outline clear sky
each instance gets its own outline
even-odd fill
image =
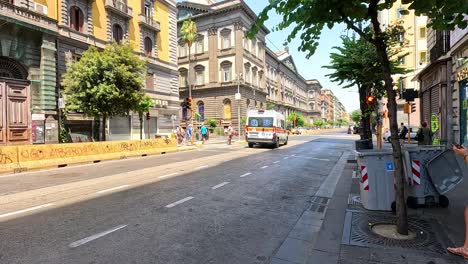
[[[318,48],[315,53],[310,59],[306,59],[306,54],[298,51],[301,42],[298,38],[294,40],[288,45],[289,51],[292,56],[300,74],[307,79],[315,79],[319,80],[323,87],[327,89],[331,89],[335,95],[343,103],[346,108],[347,112],[351,112],[352,110],[359,109],[359,96],[356,88],[343,89],[336,83],[331,82],[326,75],[332,71],[321,67],[325,65],[328,65],[330,61],[329,54],[333,51],[332,47],[341,45],[340,35],[352,34],[346,30],[345,26],[339,25],[330,30],[327,28],[323,31],[320,39]],[[273,50],[283,49],[283,45],[290,30],[272,32],[267,35],[267,46]],[[257,14],[267,5],[268,0],[244,0],[252,9]],[[269,19],[266,23],[267,28],[271,29],[283,19],[274,12],[270,12]]]

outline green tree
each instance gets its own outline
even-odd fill
[[[293,112],[288,115],[288,121],[295,124],[295,127],[302,127],[304,126],[306,122],[304,116],[302,114],[295,112]]]
[[[313,122],[314,126],[315,126],[319,128],[322,128],[325,124],[323,120],[321,119],[317,119]]]
[[[404,195],[404,187],[405,181],[404,177],[401,147],[398,138],[396,92],[393,88],[393,83],[390,58],[387,52],[388,47],[386,41],[389,36],[382,30],[378,17],[378,11],[391,8],[397,0],[369,0],[353,1],[331,0],[272,0],[259,15],[258,19],[249,32],[250,37],[254,36],[267,19],[269,11],[274,10],[284,19],[274,28],[278,31],[292,26],[292,30],[285,41],[290,42],[300,34],[301,44],[298,49],[307,53],[309,58],[314,53],[318,45],[322,29],[326,26],[331,29],[335,24],[344,24],[358,34],[362,38],[375,46],[378,57],[383,73],[384,85],[388,100],[387,106],[389,114],[393,153],[395,162],[396,184],[397,229],[400,234],[407,235],[408,231],[407,213]],[[431,26],[436,29],[453,29],[457,26],[464,29],[468,23],[464,18],[468,5],[468,1],[452,0],[439,1],[435,0],[402,0],[402,4],[409,4],[408,9],[414,10],[416,15],[427,15]],[[366,32],[359,26],[370,22],[372,32]]]
[[[198,35],[198,31],[196,23],[189,17],[188,19],[184,21],[182,25],[180,30],[181,38],[187,45],[188,47],[188,65],[189,63],[188,71],[188,75],[187,73],[188,78],[189,94],[189,98],[191,98],[191,82],[190,78],[191,62],[191,48],[194,42],[197,41]]]
[[[218,121],[215,119],[209,119],[206,121],[208,125],[211,130],[214,130],[217,126]]]
[[[140,102],[144,94],[142,90],[144,83],[144,77],[146,73],[145,61],[141,59],[134,53],[132,47],[128,44],[122,45],[115,43],[111,43],[100,52],[96,47],[92,46],[84,52],[80,60],[69,65],[63,79],[64,93],[66,96],[66,111],[83,111],[86,115],[98,118],[102,118],[103,124],[102,135],[102,139],[106,140],[106,130],[105,128],[108,118],[121,115],[128,115]]]
[[[133,111],[137,112],[139,116],[140,128],[140,140],[144,139],[143,138],[143,117],[144,113],[148,113],[151,108],[154,107],[155,103],[153,99],[147,95],[146,95],[142,97],[140,102],[134,107]]]
[[[362,116],[361,111],[359,110],[354,110],[351,114],[351,118],[354,123],[359,124],[361,122]]]

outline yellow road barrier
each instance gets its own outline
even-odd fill
[[[81,143],[54,144],[38,145],[5,146],[0,148],[0,172],[21,171],[48,167],[61,166],[80,163],[101,161],[104,160],[119,159],[134,156],[142,156],[177,151],[176,139],[149,139],[147,140],[111,141],[103,142]]]

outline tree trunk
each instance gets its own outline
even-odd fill
[[[102,141],[106,141],[106,133],[107,119],[107,115],[105,114],[103,114],[102,119],[102,129],[101,133],[102,137]]]
[[[391,74],[390,62],[387,53],[387,47],[383,37],[379,22],[377,18],[377,8],[374,9],[370,12],[371,20],[375,34],[375,39],[371,42],[376,46],[376,51],[380,60],[382,67],[388,100],[387,104],[390,124],[391,138],[391,142],[393,150],[393,154],[395,165],[396,183],[396,203],[397,225],[397,232],[403,235],[408,235],[408,228],[407,209],[404,194],[404,185],[405,183],[403,167],[402,153],[398,135],[397,111],[396,92],[393,88],[393,80]],[[370,3],[376,6],[378,1],[376,0]]]
[[[139,113],[140,128],[140,140],[144,139],[143,138],[143,112],[139,112],[138,115]]]
[[[362,140],[367,139],[372,139],[372,132],[370,128],[370,115],[368,114],[368,110],[369,106],[366,102],[366,98],[369,89],[365,86],[360,86],[359,89],[360,102],[361,118],[361,126],[363,130],[360,136]]]

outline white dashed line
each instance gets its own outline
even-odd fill
[[[193,169],[196,170],[202,169],[208,167],[208,165],[202,165],[204,166],[200,166]]]
[[[212,189],[214,190],[223,186],[229,184],[229,182],[223,182],[223,183],[213,186]]]
[[[31,211],[37,210],[43,208],[48,207],[54,205],[51,203],[47,204],[46,204],[33,207],[20,210],[3,214],[0,215],[0,218],[2,218],[14,215],[25,213]]]
[[[294,155],[296,154],[293,154],[289,156],[293,157],[296,156]]]
[[[174,173],[172,173],[160,176],[158,178],[162,179],[163,178],[167,178],[175,175],[179,173],[176,172]]]
[[[267,165],[263,166],[262,165],[261,169],[264,169],[268,167]]]
[[[331,161],[329,159],[325,159],[315,158],[308,158],[310,159],[324,161]]]
[[[82,245],[109,234],[119,230],[126,227],[128,225],[121,225],[112,229],[99,233],[74,242],[68,245],[70,246],[68,247],[75,248]]]
[[[282,158],[285,160],[289,158],[287,157]]]
[[[247,177],[245,176],[251,175],[251,172],[248,172],[240,176],[242,178],[243,177]]]
[[[99,194],[108,192],[124,188],[131,186],[129,185],[123,185],[119,186],[103,190],[97,192],[95,192]]]
[[[167,208],[171,208],[175,206],[190,200],[194,198],[195,197],[187,197],[178,201],[165,206]]]
[[[276,162],[272,162],[275,164],[279,163],[281,161],[274,161]]]

